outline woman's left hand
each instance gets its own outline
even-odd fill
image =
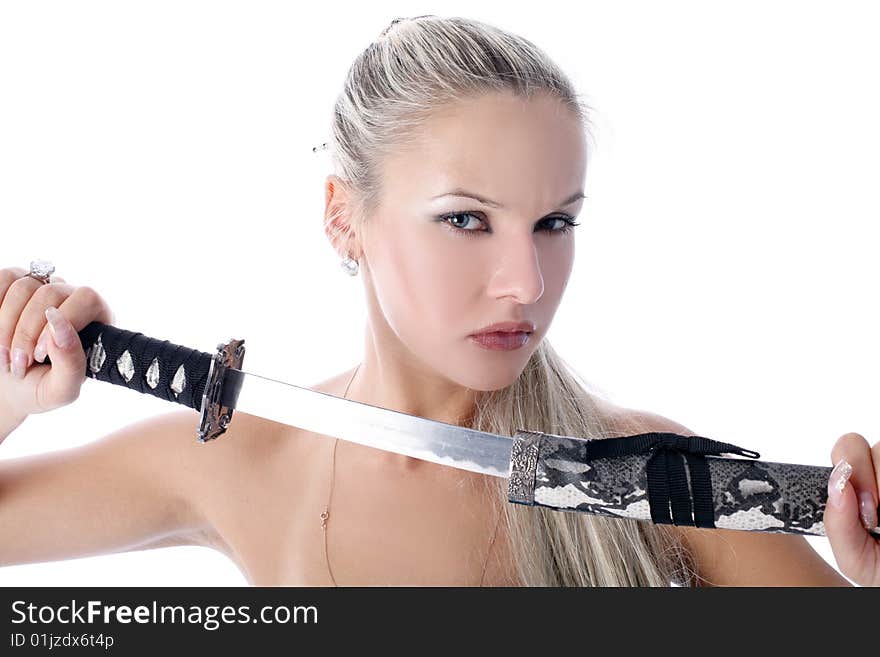
[[[872,533],[868,528],[878,528],[878,491],[880,480],[880,440],[871,447],[863,436],[857,433],[847,433],[839,438],[832,449],[832,462],[835,466],[828,481],[828,500],[823,516],[826,533],[840,571],[849,579],[861,586],[880,586],[880,527]]]

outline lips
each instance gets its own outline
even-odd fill
[[[531,334],[535,329],[534,324],[528,321],[503,321],[486,326],[469,336],[472,341],[485,349],[507,351],[518,349],[528,343]]]
[[[529,333],[534,332],[535,328],[534,323],[527,321],[503,321],[483,327],[471,335],[474,336],[479,336],[487,334],[524,332]]]
[[[474,343],[485,349],[494,350],[509,351],[521,348],[529,341],[531,333],[520,331],[498,331],[496,332],[486,332],[470,336],[469,337]]]

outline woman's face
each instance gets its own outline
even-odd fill
[[[567,284],[574,259],[576,230],[563,219],[576,219],[581,207],[586,168],[586,144],[576,116],[559,101],[546,95],[527,100],[496,92],[445,109],[434,115],[411,146],[386,159],[382,174],[382,194],[375,212],[368,218],[362,239],[362,265],[372,328],[378,352],[401,355],[427,371],[474,390],[493,390],[509,386],[519,375],[550,326]],[[486,350],[467,337],[487,325],[507,320],[532,322],[535,328],[525,345],[512,351]],[[477,200],[449,194],[471,193],[499,205],[495,208]]]

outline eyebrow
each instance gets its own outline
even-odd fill
[[[496,201],[491,200],[469,191],[459,188],[433,197],[430,199],[433,200],[447,196],[470,198],[490,207],[498,209],[504,208],[504,206]],[[579,190],[560,203],[559,207],[564,207],[569,205],[578,200],[586,198],[583,191]]]

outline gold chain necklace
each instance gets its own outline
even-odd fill
[[[323,537],[325,558],[327,569],[334,586],[338,586],[332,572],[327,547],[327,521],[329,518],[329,511],[332,500],[332,496],[335,480],[335,466],[336,448],[338,444],[338,438],[335,439],[332,458],[330,491],[327,504],[323,512],[320,514]],[[483,566],[479,586],[482,586],[490,554],[496,538],[498,527],[500,521],[501,513],[499,513]],[[352,382],[360,367],[360,363],[352,375],[347,385],[342,399],[347,399],[347,395]]]

